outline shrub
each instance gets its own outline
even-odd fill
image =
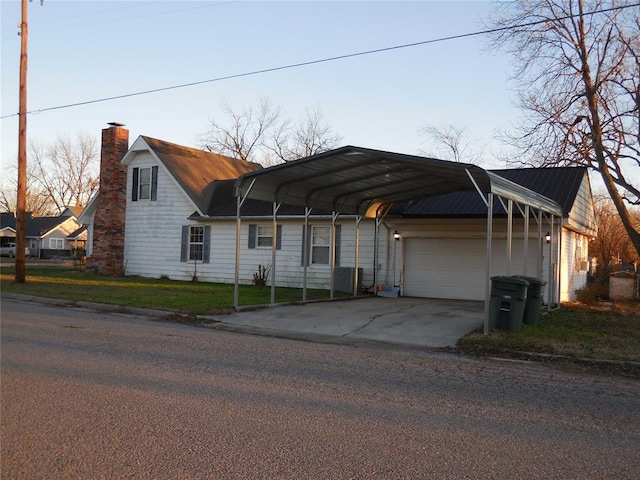
[[[266,286],[267,282],[271,268],[271,266],[258,265],[258,271],[253,273],[253,281],[254,285],[259,286]]]
[[[599,282],[595,282],[586,285],[585,287],[576,291],[578,301],[586,305],[594,305],[603,300],[608,299],[608,284]]]

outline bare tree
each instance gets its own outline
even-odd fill
[[[503,138],[520,151],[520,163],[539,166],[566,165],[583,165],[599,174],[635,249],[640,255],[640,234],[629,210],[629,205],[640,205],[640,191],[631,176],[640,167],[640,61],[639,10],[635,2],[619,0],[593,0],[586,8],[584,0],[516,0],[502,5],[491,21],[491,27],[500,29],[494,33],[494,47],[502,48],[513,54],[517,69],[514,77],[518,84],[520,104],[524,112],[523,122],[517,131]]]
[[[453,124],[438,126],[430,125],[422,128],[419,132],[427,137],[429,144],[429,149],[421,152],[429,156],[457,162],[475,163],[479,161],[481,154],[475,147],[474,142],[468,139],[466,133],[466,128]]]
[[[280,107],[274,106],[268,99],[262,98],[257,109],[250,107],[241,112],[235,112],[225,101],[220,105],[225,117],[226,123],[211,118],[208,132],[200,137],[201,147],[206,150],[252,162],[260,163],[261,149],[265,141],[273,130],[278,128],[282,120],[282,113]]]
[[[37,216],[56,215],[69,206],[84,206],[97,191],[99,185],[98,152],[96,140],[85,134],[79,133],[74,141],[66,137],[60,136],[50,145],[32,141],[29,147],[30,151],[27,178],[26,210]],[[0,188],[0,205],[7,211],[15,211],[16,185],[10,180],[13,176],[4,176]]]
[[[639,260],[637,255],[623,224],[609,196],[604,194],[595,196],[595,217],[598,228],[598,235],[590,244],[589,255],[596,257],[598,265],[599,280],[604,280],[609,271],[610,267],[618,261],[625,263]],[[632,209],[633,220],[637,226],[640,222],[639,217]]]
[[[281,108],[272,104],[268,99],[262,99],[258,108],[249,107],[240,112],[235,111],[225,101],[221,105],[224,121],[211,120],[208,132],[200,136],[199,142],[202,148],[217,153],[268,166],[278,163],[290,161],[334,148],[341,139],[324,120],[324,116],[318,108],[306,111],[306,116],[299,125],[294,124],[285,114]]]
[[[314,155],[337,147],[342,139],[342,137],[334,133],[330,125],[324,121],[324,116],[319,107],[312,109],[306,109],[304,118],[297,127],[292,126],[292,121],[281,122],[278,129],[274,131],[271,140],[266,146],[281,162],[289,162],[301,158]]]
[[[74,142],[68,137],[59,136],[53,144],[43,147],[33,142],[30,146],[32,170],[29,175],[31,182],[45,192],[48,199],[55,207],[58,213],[68,206],[85,206],[99,188],[98,158],[98,151],[95,139],[83,133],[79,133]]]

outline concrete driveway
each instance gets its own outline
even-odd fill
[[[298,336],[305,335],[337,337],[345,339],[365,339],[397,344],[436,348],[454,346],[459,338],[482,325],[484,317],[484,302],[403,297],[395,298],[368,297],[367,298],[271,307],[252,311],[240,311],[230,315],[209,317],[220,322],[221,326],[238,327],[256,332]]]

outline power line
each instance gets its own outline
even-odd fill
[[[526,23],[443,37],[417,42],[410,43],[330,57],[247,72],[198,81],[163,87],[79,102],[72,103],[30,111],[26,114],[38,114],[51,111],[82,106],[155,93],[190,87],[205,84],[269,73],[352,58],[420,46],[471,37],[490,34],[508,30],[525,28],[551,22],[557,22],[577,17],[577,14],[553,19],[547,19]],[[635,7],[640,7],[640,3],[620,6],[583,13],[584,16],[610,12]],[[3,116],[0,119],[10,118],[18,115],[17,113]]]

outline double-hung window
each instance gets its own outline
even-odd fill
[[[265,226],[257,225],[257,247],[273,247],[273,226]]]
[[[203,261],[204,243],[204,226],[198,226],[190,226],[189,235],[189,261]]]
[[[311,230],[311,264],[330,264],[330,259],[331,231],[331,227],[327,226],[313,226]]]
[[[131,200],[134,201],[144,200],[157,201],[157,195],[158,173],[158,169],[157,165],[152,167],[134,167],[132,173],[132,189]]]
[[[197,262],[210,263],[211,226],[195,225],[182,225],[182,232],[180,259],[181,262]]]
[[[140,168],[139,171],[138,197],[139,200],[146,200],[150,199],[151,185],[151,168]]]

